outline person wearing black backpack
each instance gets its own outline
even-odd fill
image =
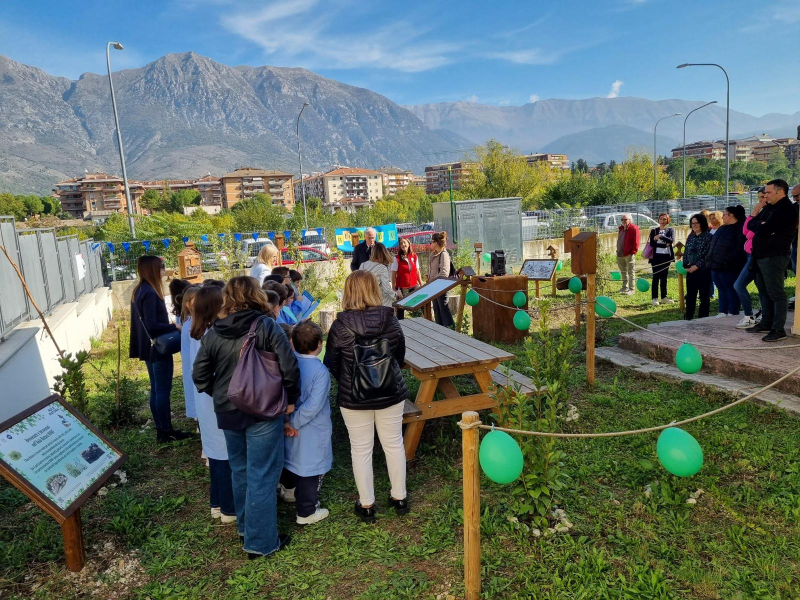
[[[447,238],[447,233],[444,231],[432,233],[431,237],[427,283],[439,278],[443,278],[454,277],[456,273],[451,257],[446,248]],[[455,327],[455,323],[447,302],[446,294],[440,296],[433,301],[433,305],[435,322],[440,325],[451,328]]]
[[[401,370],[405,355],[405,339],[399,323],[391,307],[383,306],[377,279],[368,271],[354,271],[345,281],[342,303],[343,311],[338,314],[328,334],[324,363],[338,383],[338,402],[350,439],[353,470],[359,496],[354,511],[365,522],[375,522],[375,500],[373,480],[372,457],[376,429],[385,455],[391,487],[389,502],[399,515],[408,514],[409,508],[406,493],[406,461],[402,433],[403,408],[408,392]]]
[[[223,303],[219,318],[202,337],[201,345],[194,362],[192,377],[198,391],[212,396],[218,427],[224,432],[232,478],[238,530],[249,559],[255,559],[279,551],[289,543],[290,535],[278,535],[276,491],[284,462],[284,414],[270,418],[255,416],[237,408],[229,393],[240,359],[245,340],[252,339],[257,352],[273,356],[279,369],[289,414],[300,394],[300,374],[296,356],[284,331],[269,314],[270,306],[256,279],[247,275],[230,278],[223,291]],[[254,337],[250,338],[252,325]]]

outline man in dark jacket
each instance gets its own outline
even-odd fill
[[[359,270],[361,264],[370,260],[371,252],[376,240],[376,230],[370,227],[365,230],[364,234],[365,240],[359,243],[354,249],[354,250],[351,262],[351,271],[355,271]]]
[[[790,259],[790,250],[798,225],[798,214],[787,194],[789,189],[787,182],[781,179],[776,179],[767,183],[765,187],[766,206],[755,205],[752,218],[747,227],[754,232],[752,251],[752,255],[756,271],[756,286],[763,297],[762,316],[761,323],[746,330],[755,333],[768,332],[762,339],[771,342],[786,338],[785,325],[788,304],[784,286],[785,272]]]

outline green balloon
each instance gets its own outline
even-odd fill
[[[605,296],[598,296],[595,301],[595,311],[598,316],[605,318],[610,318],[617,312],[617,304],[612,298]]]
[[[519,291],[514,294],[512,301],[515,307],[522,308],[526,304],[527,298],[524,292]]]
[[[506,484],[513,482],[521,475],[523,467],[523,455],[518,443],[507,433],[500,431],[491,431],[483,437],[480,445],[479,460],[482,470],[489,479],[497,483]]]
[[[695,346],[687,343],[683,343],[676,352],[675,361],[677,367],[684,373],[689,374],[693,374],[699,371],[702,367],[703,361],[702,356]]]
[[[531,320],[530,316],[526,311],[522,310],[518,310],[515,314],[513,318],[513,324],[518,330],[525,331],[529,330],[531,324]]]
[[[621,272],[619,271],[613,271],[609,274],[611,275],[611,279],[615,281],[619,281],[622,279]]]
[[[580,293],[583,288],[582,282],[579,277],[572,277],[568,283],[568,288],[571,293],[576,294]]]
[[[689,433],[679,428],[671,427],[662,431],[657,442],[657,455],[660,462],[667,471],[679,477],[690,477],[699,472],[703,464],[703,451],[696,439]]]
[[[649,281],[643,278],[639,278],[636,283],[636,285],[637,289],[641,292],[646,292],[650,289],[650,285]]]
[[[686,275],[688,271],[684,268],[682,260],[678,260],[675,265],[677,272],[682,275]]]
[[[487,252],[486,251],[483,255],[483,261],[487,263],[491,262],[491,254]]]
[[[556,267],[556,271],[561,271],[563,268],[563,262],[562,260],[558,260]]]
[[[479,303],[480,297],[478,293],[474,290],[471,289],[467,291],[465,298],[466,303],[470,306],[474,306]]]

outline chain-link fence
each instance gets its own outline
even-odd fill
[[[646,229],[657,226],[658,214],[669,213],[672,225],[688,225],[692,215],[703,210],[720,211],[729,206],[741,204],[749,214],[752,207],[757,201],[757,192],[726,196],[705,196],[628,204],[620,204],[561,209],[526,211],[522,215],[523,237],[524,241],[561,237],[568,227],[580,227],[583,231],[616,232],[621,223],[620,219],[623,214],[630,214],[634,223],[642,229]]]
[[[76,236],[57,237],[54,229],[36,229],[16,230],[14,217],[0,215],[0,242],[21,272],[36,304],[43,313],[47,314],[62,303],[74,301],[82,295],[101,287],[103,283],[99,245],[89,240],[80,242]],[[22,322],[39,316],[24,290],[23,286],[10,262],[4,256],[0,256],[0,339]]]

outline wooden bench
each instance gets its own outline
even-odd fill
[[[499,368],[494,370],[490,371],[491,378],[495,384],[501,387],[505,387],[509,385],[509,381],[523,393],[527,395],[538,395],[546,391],[546,388],[537,388],[531,379],[520,373],[511,369]]]
[[[422,410],[415,404],[411,401],[406,398],[404,405],[403,418],[410,417],[417,417],[422,415]]]

